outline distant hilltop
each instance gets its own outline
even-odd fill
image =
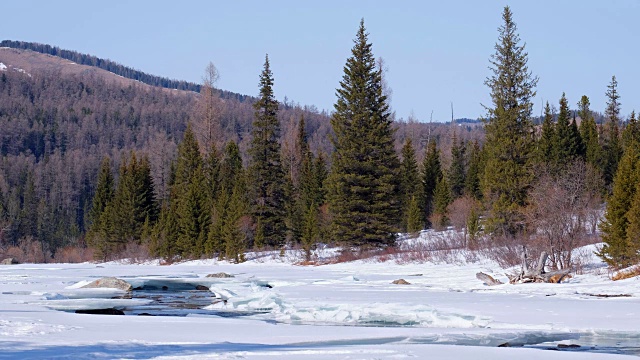
[[[29,50],[40,53],[54,56],[71,61],[77,64],[95,67],[102,69],[125,78],[135,80],[148,85],[170,89],[189,91],[200,93],[201,84],[152,75],[132,68],[107,59],[103,59],[92,55],[79,53],[71,50],[61,49],[56,46],[31,42],[7,40],[0,41],[0,47],[25,50]],[[231,98],[241,102],[254,98],[251,96],[220,90],[220,97],[227,99]]]

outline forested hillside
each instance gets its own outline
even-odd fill
[[[44,242],[49,252],[54,253],[61,247],[83,243],[101,161],[107,155],[112,161],[111,166],[117,182],[119,165],[135,150],[140,156],[148,156],[157,199],[167,198],[169,190],[168,183],[171,165],[176,158],[177,144],[181,141],[188,123],[192,122],[200,141],[204,141],[202,128],[201,95],[187,91],[172,91],[135,82],[124,82],[122,78],[87,71],[87,66],[56,63],[55,57],[24,50],[0,49],[0,60],[7,68],[0,72],[0,199],[1,245],[5,248],[26,239]],[[282,130],[281,142],[283,158],[292,152],[300,117],[304,115],[310,150],[315,154],[323,153],[328,161],[332,148],[329,138],[331,132],[328,115],[312,108],[286,102],[280,105],[278,115]],[[247,165],[253,118],[253,97],[229,95],[216,89],[215,94],[221,105],[217,110],[221,128],[219,138],[222,143],[232,140],[237,143],[243,162]],[[405,137],[413,137],[418,152],[428,137],[439,138],[445,147],[448,142],[449,126],[413,123],[398,123],[398,149]],[[465,130],[467,138],[478,135],[470,127]],[[55,49],[46,45],[43,49]]]

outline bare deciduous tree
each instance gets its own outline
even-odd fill
[[[211,62],[206,66],[200,93],[200,97],[197,104],[196,115],[193,124],[197,138],[199,144],[203,153],[208,153],[214,146],[220,149],[224,144],[223,128],[221,122],[225,109],[224,101],[220,97],[219,90],[215,87],[220,76],[216,66]]]
[[[599,204],[599,190],[603,184],[598,185],[597,176],[594,169],[582,161],[574,161],[559,173],[555,174],[544,171],[529,194],[530,204],[527,210],[527,218],[533,233],[534,241],[540,241],[548,254],[551,267],[557,269],[565,269],[572,267],[572,250],[584,244],[587,238],[590,215],[595,204]]]

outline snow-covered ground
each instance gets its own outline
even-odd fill
[[[492,261],[480,258],[471,263],[461,260],[453,264],[416,263],[400,265],[393,261],[380,262],[368,260],[321,266],[300,266],[274,255],[254,259],[238,265],[208,260],[161,266],[157,264],[131,265],[114,263],[94,264],[25,264],[0,267],[0,359],[368,359],[601,359],[631,357],[640,353],[640,279],[634,278],[614,282],[610,280],[605,267],[595,256],[589,256],[584,271],[562,284],[533,284],[486,286],[476,279],[475,272],[482,271],[506,281],[505,271]],[[211,288],[210,305],[184,316],[117,316],[76,314],[68,310],[111,307],[144,310],[149,299],[110,299],[123,293],[115,290],[81,289],[82,285],[103,276],[114,276],[125,279],[135,287],[167,287],[167,292],[189,288],[196,284]],[[207,273],[233,273],[233,278],[206,278]],[[410,285],[394,285],[392,280],[405,279]],[[558,348],[560,343],[563,351],[549,351],[544,348]],[[593,246],[582,251],[589,255],[594,250]],[[577,343],[579,348],[564,348]]]

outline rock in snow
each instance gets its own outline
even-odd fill
[[[410,283],[403,279],[397,279],[399,280],[395,280],[391,283],[393,284],[400,285],[410,285]]]
[[[113,288],[123,290],[128,292],[132,291],[132,285],[125,281],[114,277],[106,277],[94,281],[82,287],[85,288]]]

